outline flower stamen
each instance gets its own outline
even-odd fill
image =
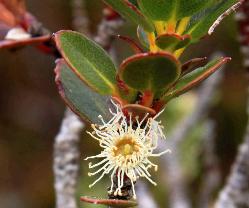
[[[94,172],[89,173],[89,177],[102,172],[98,179],[93,182],[89,187],[93,186],[103,178],[107,174],[111,173],[111,186],[109,192],[111,194],[122,196],[122,189],[127,179],[130,181],[134,199],[136,197],[134,184],[139,177],[144,177],[154,185],[157,184],[151,179],[151,175],[148,170],[153,167],[156,172],[159,167],[149,160],[149,157],[158,157],[170,152],[170,150],[166,150],[160,153],[152,153],[157,147],[157,140],[165,137],[162,131],[163,127],[160,122],[156,121],[157,115],[153,118],[148,118],[149,114],[147,113],[140,121],[138,116],[133,121],[131,112],[126,118],[119,105],[112,102],[117,112],[113,112],[110,108],[109,110],[113,117],[108,122],[104,121],[103,117],[99,115],[102,125],[91,125],[93,129],[93,132],[86,132],[92,137],[98,141],[103,150],[101,153],[95,156],[87,157],[86,160],[98,158],[102,158],[102,160],[94,164],[89,163],[89,169],[98,169]]]

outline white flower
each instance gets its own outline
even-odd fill
[[[167,150],[157,154],[152,153],[157,147],[157,140],[160,138],[165,138],[162,129],[163,128],[158,121],[155,120],[160,113],[153,118],[148,118],[148,114],[141,120],[137,117],[133,120],[131,113],[127,118],[122,111],[119,105],[113,103],[116,108],[116,112],[114,114],[110,109],[110,112],[113,116],[111,120],[106,123],[101,116],[98,117],[102,120],[102,125],[92,125],[93,131],[92,133],[88,132],[94,139],[98,140],[100,145],[104,150],[98,155],[86,158],[86,160],[90,159],[101,158],[102,160],[95,164],[89,163],[89,169],[96,168],[96,171],[87,175],[92,176],[101,173],[98,179],[88,187],[91,187],[99,181],[107,174],[111,174],[111,184],[110,193],[114,193],[114,195],[122,195],[122,188],[124,184],[124,179],[126,175],[130,179],[134,198],[136,198],[134,184],[139,177],[144,177],[153,184],[156,185],[147,169],[154,167],[155,171],[157,171],[158,166],[153,163],[149,160],[149,157],[158,157],[171,151]],[[114,190],[114,179],[115,173],[117,178],[116,190]]]

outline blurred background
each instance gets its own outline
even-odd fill
[[[45,55],[31,47],[27,47],[16,51],[0,50],[0,179],[0,207],[9,208],[54,208],[53,176],[52,167],[53,155],[52,151],[54,138],[59,129],[65,106],[58,94],[54,79],[54,59],[49,56]],[[246,73],[242,65],[242,59],[239,48],[237,28],[234,18],[230,15],[220,26],[212,36],[188,49],[184,55],[183,60],[196,57],[211,56],[216,52],[220,52],[234,59],[227,64],[224,73],[224,78],[215,93],[214,103],[209,115],[215,122],[215,151],[218,157],[222,177],[218,187],[222,187],[229,172],[237,150],[238,145],[241,141],[245,130],[246,120]],[[193,201],[197,200],[201,182],[204,173],[202,165],[202,149],[201,140],[205,126],[201,121],[196,127],[194,131],[189,133],[182,145],[182,164],[189,187],[189,195],[193,197]],[[58,29],[72,29],[72,19],[71,2],[67,0],[27,0],[27,8],[32,13],[49,29],[55,33]],[[109,182],[108,178],[96,185],[92,190],[88,186],[94,179],[87,176],[88,168],[87,163],[83,159],[88,155],[93,155],[100,150],[96,144],[82,132],[81,147],[81,176],[78,189],[78,196],[83,195],[105,196],[105,188]],[[177,127],[177,123],[194,109],[196,101],[196,92],[191,92],[170,103],[166,109],[167,121],[166,129],[169,133]],[[100,0],[87,0],[87,10],[89,14],[91,25],[91,31],[94,33],[102,14],[101,10],[103,5]],[[159,174],[156,175],[159,186],[155,188],[148,184],[160,207],[166,207],[167,187],[159,182],[161,177],[168,173],[160,172],[159,166]],[[114,45],[116,49],[119,62],[132,53],[128,46],[115,40]],[[127,22],[118,33],[136,37],[136,28]],[[82,207],[95,207],[97,206],[83,204]]]

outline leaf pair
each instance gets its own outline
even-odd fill
[[[124,82],[130,87],[137,90],[137,91],[145,93],[149,91],[154,95],[154,99],[159,100],[157,99],[167,102],[176,97],[181,95],[190,90],[212,74],[231,59],[227,57],[211,61],[204,66],[198,67],[199,65],[203,65],[203,63],[206,59],[205,58],[192,60],[183,65],[169,53],[154,53],[138,54],[127,59],[122,63],[120,68],[119,75]]]
[[[95,43],[86,37],[76,32],[68,31],[62,31],[55,34],[55,39],[57,47],[68,64],[80,78],[82,80],[90,87],[98,93],[104,95],[110,95],[115,96],[119,94],[116,77],[116,69],[111,59],[105,51]],[[168,53],[162,53],[144,53],[133,56],[125,60],[121,65],[118,74],[120,79],[131,88],[140,91],[150,90],[155,93],[176,80],[180,73],[180,64],[174,56]]]
[[[120,96],[119,84],[116,79],[116,74],[117,72],[112,61],[105,51],[95,43],[86,37],[76,32],[68,31],[62,31],[55,34],[55,40],[57,47],[68,64],[79,77],[83,81],[90,87],[98,93],[103,95]],[[150,91],[155,94],[165,88],[177,79],[180,74],[180,63],[172,54],[161,52],[163,53],[144,53],[138,54],[127,59],[122,63],[118,72],[118,76],[125,86],[139,92]]]
[[[109,95],[114,95],[116,90],[116,70],[114,65],[105,51],[95,43],[79,33],[71,31],[61,31],[55,34],[54,39],[59,50],[64,58],[57,61],[55,72],[56,74],[56,81],[61,96],[74,112],[75,112],[82,118],[95,123],[99,123],[98,115],[102,115],[104,119],[108,119],[109,117],[108,107],[110,99]]]
[[[167,102],[174,98],[179,96],[185,93],[190,90],[201,82],[207,78],[220,68],[220,67],[232,59],[228,57],[224,57],[226,58],[219,58],[215,60],[211,61],[207,64],[205,66],[199,67],[193,70],[185,71],[182,72],[183,76],[181,76],[162,98],[165,102]],[[204,61],[202,60],[200,59],[200,61]],[[196,63],[191,63],[194,64]]]
[[[71,69],[67,64],[64,59],[59,59],[56,63],[55,74],[56,72],[56,83],[58,87],[59,92],[61,96],[68,106],[78,115],[85,120],[98,124],[100,121],[98,118],[99,115],[102,115],[104,119],[109,119],[110,115],[108,111],[109,102],[111,97],[101,95],[91,90]]]
[[[81,117],[93,122],[98,123],[98,115],[102,115],[106,119],[108,119],[108,108],[111,95],[121,101],[124,109],[141,113],[148,112],[155,115],[155,111],[146,107],[153,107],[152,103],[156,100],[160,100],[165,103],[191,89],[218,69],[223,64],[227,62],[230,58],[224,58],[211,62],[205,66],[197,68],[206,59],[194,59],[182,65],[172,54],[163,52],[151,53],[140,53],[130,57],[123,61],[118,71],[116,71],[115,67],[111,60],[104,50],[95,43],[79,33],[71,31],[61,31],[55,34],[55,42],[64,59],[58,60],[56,71],[56,80],[61,95],[68,105]],[[149,104],[142,100],[139,101],[142,106],[134,105],[137,101],[137,94],[140,93],[152,101]]]

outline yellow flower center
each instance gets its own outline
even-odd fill
[[[140,146],[136,141],[136,140],[131,137],[127,136],[126,136],[117,141],[116,145],[114,147],[113,151],[115,156],[121,155],[125,157],[133,154],[134,152],[138,152],[140,147]]]

